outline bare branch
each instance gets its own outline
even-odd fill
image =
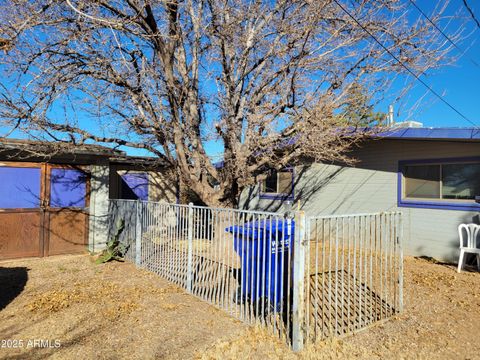
[[[392,55],[418,75],[451,61],[447,54],[462,32],[449,34],[449,42],[435,29],[446,6],[438,6],[430,21],[420,19],[413,21],[404,0],[347,2],[338,0],[351,16],[330,0],[283,0],[271,2],[236,0],[226,2],[214,0],[156,1],[125,0],[105,1],[7,0],[0,4],[0,69],[2,76],[0,91],[0,121],[11,129],[24,132],[35,138],[56,139],[61,144],[105,143],[142,149],[172,165],[182,182],[198,194],[207,204],[235,204],[243,188],[254,183],[267,167],[278,168],[297,163],[302,159],[349,162],[349,150],[368,135],[364,132],[345,131],[372,120],[372,100],[385,93],[394,78],[408,73]],[[223,154],[223,168],[218,168],[207,150],[213,148]],[[378,39],[384,47],[372,42],[371,35]]]

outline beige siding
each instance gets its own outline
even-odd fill
[[[156,172],[152,171],[149,172],[149,197],[148,195],[150,201],[162,201],[171,203],[175,203],[177,200],[177,182],[174,176],[168,171],[166,170],[161,172],[159,171]]]
[[[403,207],[397,209],[397,181],[398,161],[404,160],[446,158],[480,156],[480,144],[471,142],[408,141],[402,140],[376,140],[353,152],[353,156],[358,160],[354,167],[343,167],[334,165],[316,164],[296,168],[295,200],[294,207],[303,209],[308,214],[348,214],[395,210],[401,210],[404,214],[404,231],[405,253],[415,255],[424,255],[446,260],[456,260],[458,255],[458,244],[457,227],[459,223],[473,221],[479,213],[464,211],[409,208]],[[241,205],[252,209],[283,210],[281,200],[260,200],[257,187],[248,197],[248,190],[242,194]]]

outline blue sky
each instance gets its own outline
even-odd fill
[[[469,119],[472,123],[463,118],[434,95],[429,92],[422,84],[417,81],[407,95],[398,101],[393,103],[396,121],[414,120],[422,123],[426,127],[471,127],[475,125],[480,127],[480,31],[464,7],[463,0],[452,0],[444,14],[449,18],[437,25],[447,36],[454,33],[462,25],[464,34],[468,36],[460,42],[456,42],[457,46],[464,50],[463,54],[453,48],[451,56],[461,56],[454,64],[428,72],[421,77],[432,89],[441,95],[450,104]],[[386,93],[387,100],[380,102],[376,109],[377,111],[388,112],[388,105],[393,102],[388,98],[396,95],[404,85],[405,81],[412,81],[412,77],[400,79],[392,88],[391,93]],[[435,2],[443,0],[415,0],[416,4],[427,16],[431,15]],[[480,1],[471,0],[467,2],[480,20]],[[210,142],[206,147],[209,153],[220,155],[221,149],[217,144]],[[412,20],[423,16],[417,9],[410,4]],[[450,18],[459,14],[461,18],[454,19]]]
[[[448,18],[437,25],[447,36],[451,35],[462,26],[465,38],[455,44],[464,52],[453,49],[451,55],[460,57],[455,63],[426,73],[420,78],[455,108],[471,121],[465,120],[447,105],[427,90],[425,86],[415,80],[409,93],[397,102],[393,102],[396,121],[414,120],[423,123],[425,127],[471,127],[475,125],[480,127],[480,31],[464,7],[463,0],[451,0],[444,14]],[[385,94],[386,100],[379,103],[376,110],[386,113],[391,102],[391,97],[395,97],[407,81],[412,81],[412,77],[400,79],[392,88],[390,93]],[[415,0],[416,5],[429,17],[437,1],[427,0]],[[221,156],[221,146],[210,141],[206,146],[208,152],[213,155]],[[480,2],[471,0],[467,2],[480,20]],[[410,4],[412,20],[423,16],[417,9]],[[451,18],[459,14],[460,18]]]
[[[395,111],[395,121],[413,120],[421,122],[428,127],[471,127],[473,123],[480,127],[480,93],[479,89],[480,79],[480,62],[480,29],[470,17],[463,4],[463,0],[452,0],[444,15],[452,16],[460,14],[464,19],[452,18],[437,24],[447,35],[453,33],[461,27],[468,37],[457,43],[459,47],[466,50],[463,55],[453,49],[451,54],[457,56],[461,55],[460,59],[454,64],[422,75],[422,79],[427,83],[449,103],[467,117],[472,123],[464,119],[432,94],[421,84],[417,80],[407,95],[393,103]],[[405,79],[401,79],[386,96],[387,100],[380,102],[375,110],[386,112],[392,96],[398,94],[398,90],[404,86]],[[221,157],[222,149],[220,145],[214,142],[207,142],[206,146],[207,152],[215,158]],[[430,0],[415,0],[416,4],[427,14],[431,14],[432,8],[438,2]],[[476,16],[480,20],[480,1],[470,0],[468,2]],[[145,151],[125,148],[128,153],[134,155],[151,155]],[[423,16],[410,4],[411,16],[412,20]],[[25,137],[16,133],[12,136]],[[6,133],[5,129],[1,129],[1,133]],[[78,119],[83,122],[89,119]],[[422,99],[417,107],[418,99]]]
[[[455,64],[431,72],[421,78],[427,83],[448,102],[479,127],[480,125],[480,93],[479,89],[480,79],[480,31],[465,9],[462,0],[452,0],[445,14],[452,16],[459,10],[468,21],[465,25],[463,20],[453,20],[449,23],[445,22],[437,25],[448,35],[452,33],[464,23],[464,34],[470,34],[467,38],[456,44],[466,52]],[[474,126],[456,113],[432,94],[428,92],[418,108],[417,106],[412,114],[412,108],[418,99],[425,95],[427,91],[424,86],[417,82],[415,86],[404,100],[405,104],[394,104],[398,122],[409,119],[418,121],[429,127],[469,127]],[[432,3],[438,2],[430,0],[416,0],[416,4],[428,15],[432,8]],[[467,2],[480,20],[480,2],[471,0]],[[412,16],[422,16],[416,9],[412,7]],[[462,55],[456,50],[452,50],[452,55]],[[377,109],[385,111],[387,109]],[[387,103],[382,105],[386,107]]]

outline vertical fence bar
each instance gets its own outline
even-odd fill
[[[399,253],[399,265],[398,274],[399,296],[399,312],[402,312],[404,307],[403,300],[403,242],[403,226],[401,212],[397,216],[397,220],[396,224],[398,228],[397,231],[398,236],[396,240],[397,240],[397,250]]]
[[[141,244],[142,234],[141,235],[142,229],[142,224],[141,220],[142,220],[140,211],[142,210],[140,208],[141,204],[139,200],[136,203],[136,220],[135,241],[135,263],[137,267],[141,267],[141,258],[142,260],[141,252],[142,248]]]
[[[187,273],[186,288],[189,293],[193,292],[192,291],[192,286],[193,264],[193,203],[190,202],[188,205],[188,217],[187,250]]]
[[[292,346],[294,351],[298,351],[302,350],[304,343],[304,329],[305,305],[305,241],[305,235],[306,221],[304,211],[296,212],[295,221],[296,226],[295,233],[293,259],[293,275],[294,279],[293,284],[293,303],[292,310],[293,314],[292,321]]]
[[[292,264],[291,260],[292,248],[292,221],[290,216],[288,216],[287,227],[288,240],[287,253],[287,280],[286,295],[287,299],[286,304],[286,313],[289,317],[291,310],[291,292],[290,290],[292,285],[291,281],[292,275]],[[305,275],[307,282],[306,286],[307,291],[305,301],[306,313],[306,319],[309,320],[309,273],[310,275],[309,264],[306,268]],[[307,248],[305,254],[309,262],[309,242],[310,234],[309,236],[310,223],[306,221],[305,235],[305,240]],[[286,330],[287,339],[290,333],[290,318],[288,318]],[[309,324],[307,320],[306,324],[305,333],[306,340],[308,341],[308,334]],[[285,252],[285,246],[284,249]]]

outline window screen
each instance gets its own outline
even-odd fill
[[[440,165],[414,165],[412,166],[406,166],[404,170],[405,186],[405,196],[408,198],[423,198],[440,199]]]
[[[41,173],[40,168],[16,167],[0,167],[0,208],[8,209],[15,208],[38,208],[40,205],[40,191]]]
[[[148,173],[133,172],[121,175],[121,182],[120,197],[121,199],[142,200],[148,200]]]
[[[55,208],[62,207],[77,207],[82,208],[86,206],[86,175],[82,170],[72,169],[54,168],[51,169],[50,182],[50,206]]]

